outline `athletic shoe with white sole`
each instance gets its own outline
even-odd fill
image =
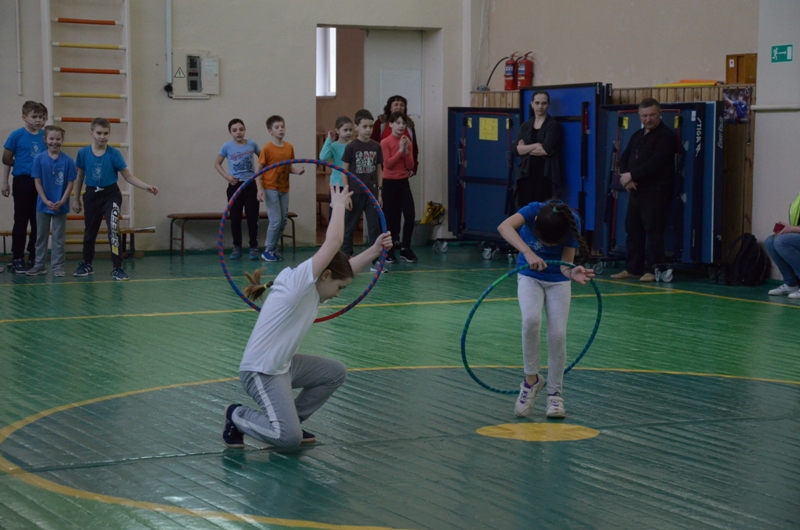
[[[549,395],[547,398],[547,403],[546,416],[549,418],[565,418],[566,414],[563,398],[558,395]]]
[[[537,381],[533,386],[529,387],[524,379],[520,385],[520,392],[517,400],[515,404],[514,412],[517,417],[528,417],[532,412],[534,407],[536,395],[540,392],[544,385],[544,381],[541,376],[537,376]]]
[[[800,286],[791,286],[784,284],[779,287],[769,291],[768,294],[772,296],[782,296],[789,295],[796,292],[800,291]]]
[[[233,421],[232,416],[236,408],[243,406],[240,404],[231,404],[226,407],[224,417],[225,417],[223,433],[222,435],[225,445],[230,448],[244,448],[243,434],[237,428]]]

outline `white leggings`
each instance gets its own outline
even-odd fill
[[[518,296],[522,318],[522,345],[525,376],[537,375],[541,369],[540,356],[540,333],[542,321],[542,307],[544,303],[547,316],[547,336],[548,360],[547,394],[562,393],[562,383],[566,360],[566,333],[571,297],[571,281],[550,282],[542,281],[523,275],[518,275]]]

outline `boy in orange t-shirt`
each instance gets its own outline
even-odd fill
[[[289,174],[303,175],[305,168],[295,168],[291,165],[286,165],[265,172],[256,182],[258,189],[257,197],[260,202],[265,202],[269,223],[266,239],[266,248],[261,257],[268,262],[275,262],[283,259],[276,253],[276,244],[282,235],[287,221],[289,197]],[[256,168],[256,173],[265,167],[281,161],[294,159],[293,145],[283,141],[285,134],[285,122],[282,117],[274,115],[267,119],[266,126],[273,139],[262,148]]]

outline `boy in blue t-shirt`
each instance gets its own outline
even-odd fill
[[[158,194],[158,188],[143,182],[132,175],[119,151],[113,147],[107,145],[110,133],[110,122],[104,118],[95,118],[91,124],[92,144],[79,150],[76,163],[77,171],[73,209],[78,214],[84,209],[85,229],[83,245],[83,260],[72,275],[76,277],[84,277],[94,273],[92,263],[94,256],[96,238],[104,216],[107,224],[113,265],[111,275],[114,280],[129,280],[128,276],[122,268],[122,258],[119,247],[119,224],[122,195],[117,183],[119,171],[127,182],[154,195]],[[80,195],[85,179],[86,191],[83,199]]]
[[[3,182],[1,190],[3,196],[8,197],[12,191],[9,185],[9,173],[13,174],[14,221],[12,235],[12,262],[9,268],[11,273],[23,274],[31,267],[34,258],[37,228],[36,223],[36,206],[37,194],[32,176],[32,167],[34,158],[47,150],[41,130],[47,120],[47,110],[45,106],[35,101],[26,101],[22,108],[22,116],[25,126],[12,132],[4,145],[2,160],[4,167]],[[25,242],[26,233],[29,223],[31,232],[27,248],[30,260],[26,263],[24,257],[26,247]]]
[[[37,234],[36,245],[36,257],[34,265],[27,271],[27,275],[32,276],[46,273],[45,261],[48,247],[48,239],[52,228],[52,240],[51,263],[54,277],[64,277],[66,220],[69,212],[69,198],[77,175],[74,160],[60,150],[66,133],[62,128],[51,125],[44,129],[47,151],[38,155],[33,162],[32,175],[38,195],[36,207]]]
[[[254,141],[245,139],[245,125],[241,119],[236,118],[229,122],[228,127],[233,140],[227,142],[222,146],[214,164],[217,171],[229,184],[227,188],[227,197],[229,201],[233,195],[254,173],[254,166],[253,157],[260,154],[260,148]],[[258,221],[260,205],[257,196],[257,185],[254,183],[244,188],[230,209],[230,221],[233,240],[233,250],[230,257],[234,260],[241,259],[242,235],[242,210],[246,214],[249,237],[249,260],[258,260],[259,256],[258,245]],[[228,162],[228,172],[223,168],[222,163],[226,158]]]

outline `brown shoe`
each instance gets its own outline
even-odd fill
[[[639,281],[642,282],[654,282],[656,281],[655,276],[653,273],[645,273],[644,275],[640,277]]]
[[[634,278],[637,276],[635,275],[630,273],[626,270],[621,271],[621,272],[614,274],[610,276],[612,279],[629,279]]]

